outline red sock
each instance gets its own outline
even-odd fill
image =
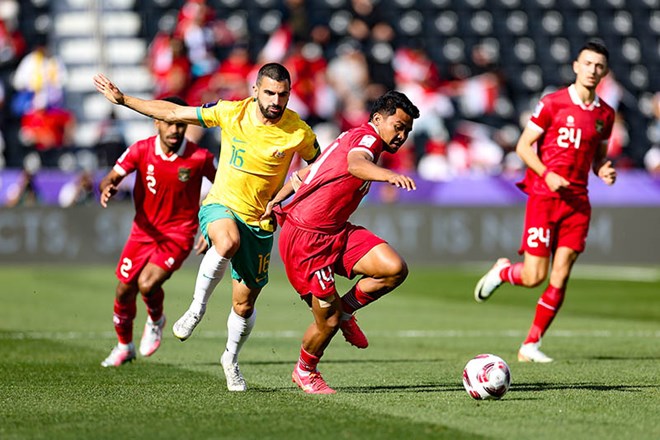
[[[161,287],[155,292],[149,296],[142,295],[142,298],[147,308],[147,313],[153,322],[159,321],[163,314],[164,291]]]
[[[125,344],[132,342],[133,338],[133,324],[136,314],[136,305],[134,301],[126,304],[118,302],[115,298],[113,320],[115,329],[119,342]]]
[[[523,267],[523,262],[518,262],[504,268],[500,272],[500,278],[505,282],[509,283],[513,285],[522,285],[522,280],[521,276]]]
[[[317,356],[311,354],[306,351],[301,347],[300,353],[300,357],[298,363],[298,367],[303,370],[311,372],[316,371],[319,362],[322,355],[317,357]]]
[[[535,343],[539,341],[551,324],[558,312],[563,302],[565,295],[565,290],[548,285],[548,286],[537,303],[536,312],[533,323],[530,329],[527,337],[524,343]]]
[[[346,294],[342,296],[341,300],[342,304],[342,310],[346,313],[352,314],[352,313],[361,308],[378,299],[378,297],[372,296],[362,291],[356,283]]]

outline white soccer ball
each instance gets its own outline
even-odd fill
[[[492,354],[480,354],[471,359],[465,366],[463,372],[463,383],[466,390],[471,397],[477,400],[494,399],[499,399],[503,397],[509,389],[511,382],[511,377],[510,370],[506,362],[501,358]]]

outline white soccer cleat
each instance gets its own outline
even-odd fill
[[[510,259],[505,258],[499,258],[493,266],[478,282],[474,291],[474,297],[477,302],[481,303],[487,300],[503,282],[500,277],[500,272],[502,269],[511,265]]]
[[[165,315],[162,315],[159,321],[153,322],[148,318],[144,328],[139,348],[140,355],[147,357],[150,356],[157,351],[161,344],[163,331],[166,321]]]
[[[538,349],[541,345],[540,340],[540,342],[523,344],[520,349],[518,353],[518,360],[521,362],[527,362],[546,363],[553,362],[553,359],[549,357]]]
[[[173,326],[173,335],[183,342],[191,336],[196,326],[200,323],[204,313],[197,313],[187,310],[182,317],[177,320]]]
[[[228,391],[242,392],[247,390],[247,384],[239,369],[238,363],[232,362],[230,352],[225,351],[220,359],[226,379]]]
[[[132,361],[136,358],[136,354],[134,345],[132,342],[128,345],[128,349],[124,349],[117,346],[113,348],[110,354],[105,360],[101,362],[101,366],[106,367],[118,367],[124,364]]]

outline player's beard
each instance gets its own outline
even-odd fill
[[[262,102],[257,101],[258,103],[259,109],[261,113],[264,117],[265,118],[269,120],[275,121],[279,120],[282,116],[283,114],[284,108],[277,106],[271,106],[265,107],[260,103]],[[276,107],[280,109],[279,113],[274,113],[270,110],[268,109],[272,107]]]

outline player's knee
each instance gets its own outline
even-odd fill
[[[151,276],[146,275],[144,276],[140,276],[138,280],[138,288],[141,294],[147,296],[151,295],[154,292],[162,285],[161,281],[156,278]]]
[[[234,312],[240,316],[247,319],[251,316],[254,311],[254,304],[247,302],[234,302],[233,305]]]
[[[407,278],[408,274],[408,267],[405,261],[399,258],[400,259],[395,259],[389,260],[387,264],[383,268],[383,278],[387,281],[388,287],[394,288],[401,284]]]
[[[227,257],[231,257],[236,254],[240,246],[240,235],[226,232],[221,230],[209,236],[215,249],[220,256]]]

